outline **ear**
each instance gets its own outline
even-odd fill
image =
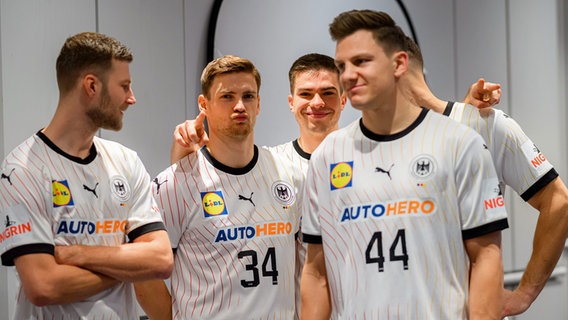
[[[92,74],[86,74],[82,79],[81,87],[89,97],[93,97],[99,90],[99,83],[100,83],[97,77]]]
[[[290,111],[293,112],[294,107],[293,104],[293,97],[292,95],[288,95],[288,102]]]
[[[341,101],[341,110],[345,110],[344,109],[347,99],[346,94],[347,93],[343,92],[340,97]]]
[[[406,52],[402,51],[398,51],[393,54],[392,62],[393,60],[394,72],[394,76],[398,78],[402,76],[408,69],[408,55]]]
[[[202,112],[207,112],[207,99],[202,93],[200,96],[199,94],[198,100],[199,110]]]

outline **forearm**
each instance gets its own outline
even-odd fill
[[[319,319],[326,320],[330,319],[331,313],[331,303],[328,285],[326,278],[315,277],[304,272],[302,276],[301,285],[301,319],[312,319],[316,320]]]
[[[16,268],[26,296],[33,304],[40,306],[44,305],[63,304],[71,303],[83,300],[110,288],[120,283],[118,280],[74,266],[64,265],[57,264],[51,255],[43,254],[30,254],[16,259]]]
[[[134,283],[134,286],[138,302],[149,318],[153,320],[168,320],[172,319],[172,304],[170,292],[163,280],[147,280],[149,281],[138,282]]]
[[[300,287],[301,303],[301,319],[317,320],[318,319],[327,320],[330,318],[332,309],[328,282],[327,279],[327,274],[325,266],[325,260],[323,252],[323,248],[321,244],[308,244],[305,264],[303,269]]]
[[[189,143],[188,147],[181,146],[178,142],[174,141],[172,145],[171,150],[170,159],[172,164],[192,153],[198,151],[199,147],[200,146],[194,143]]]
[[[61,263],[77,266],[100,273],[125,282],[131,282],[148,280],[153,279],[165,279],[170,276],[173,266],[173,255],[165,231],[155,231],[150,234],[144,235],[139,238],[149,237],[153,241],[138,241],[117,246],[70,246],[56,247],[56,259]],[[160,237],[151,234],[160,233]]]
[[[483,319],[501,319],[501,314],[503,306],[502,292],[503,284],[503,266],[501,260],[501,256],[500,252],[487,252],[474,264],[472,264],[469,293],[470,320]]]
[[[554,216],[559,216],[553,214],[541,213],[536,228],[533,241],[533,247],[532,254],[517,290],[527,295],[530,299],[529,305],[535,300],[546,284],[558,261],[563,252],[568,231],[568,226],[564,221],[568,220],[568,216],[561,219],[555,219]]]
[[[503,307],[503,267],[501,249],[501,232],[497,231],[485,235],[464,241],[470,261],[469,300],[469,304],[470,320],[485,319],[501,319]]]
[[[517,291],[530,298],[529,304],[533,302],[544,287],[547,281],[555,267],[563,251],[568,233],[568,191],[559,177],[557,178],[529,200],[529,203],[539,211],[539,217],[537,223],[533,240],[533,248],[531,257],[526,267]]]

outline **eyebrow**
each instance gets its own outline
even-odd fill
[[[312,88],[299,87],[295,90],[300,91],[317,91]],[[328,86],[330,87],[327,87],[319,89],[317,90],[324,90],[322,91],[333,90],[338,91],[338,88],[337,88],[333,86]]]

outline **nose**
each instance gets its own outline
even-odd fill
[[[126,102],[127,104],[132,105],[136,103],[136,99],[133,93],[132,89],[131,88],[127,97]]]
[[[356,80],[357,75],[353,67],[346,63],[340,75],[340,81],[342,84],[346,84],[355,80]]]
[[[325,104],[323,100],[320,95],[321,94],[316,93],[312,99],[311,100],[309,104],[310,107],[323,107]]]
[[[244,103],[242,99],[238,99],[238,100],[234,107],[234,110],[238,112],[242,112],[246,110]]]

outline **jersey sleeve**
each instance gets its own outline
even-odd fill
[[[157,204],[152,194],[151,179],[140,159],[137,156],[133,161],[132,178],[133,193],[132,206],[128,220],[128,227],[127,232],[129,240],[131,241],[144,234],[155,231],[165,229]]]
[[[463,239],[465,240],[481,236],[488,233],[505,229],[508,227],[506,211],[503,196],[489,150],[481,137],[468,127],[459,143],[457,155],[456,170],[456,177],[458,197],[458,202],[461,218]]]
[[[526,201],[539,191],[559,175],[553,167],[553,166],[525,133],[516,121],[502,112],[497,110],[494,127],[494,146],[495,150],[493,155],[496,168],[502,173],[502,178],[506,185],[510,186],[516,192]]]
[[[153,192],[156,198],[157,203],[162,215],[163,219],[170,241],[172,248],[177,248],[186,226],[187,221],[184,206],[185,203],[180,185],[176,180],[177,178],[175,174],[178,164],[174,164],[162,172],[154,179],[154,183],[152,184]]]
[[[0,216],[2,220],[0,227],[0,252],[2,264],[8,266],[14,266],[14,259],[25,254],[42,253],[54,254],[54,240],[49,217],[53,205],[51,184],[48,180],[44,181],[22,166],[9,165],[5,163],[1,169],[3,177],[0,182]]]
[[[305,243],[322,243],[321,233],[320,210],[323,210],[322,205],[329,202],[329,194],[330,190],[329,183],[326,172],[328,170],[321,154],[316,151],[312,156],[309,164],[306,177],[303,188],[303,198],[302,205],[300,210],[302,219],[301,224],[302,238]]]

